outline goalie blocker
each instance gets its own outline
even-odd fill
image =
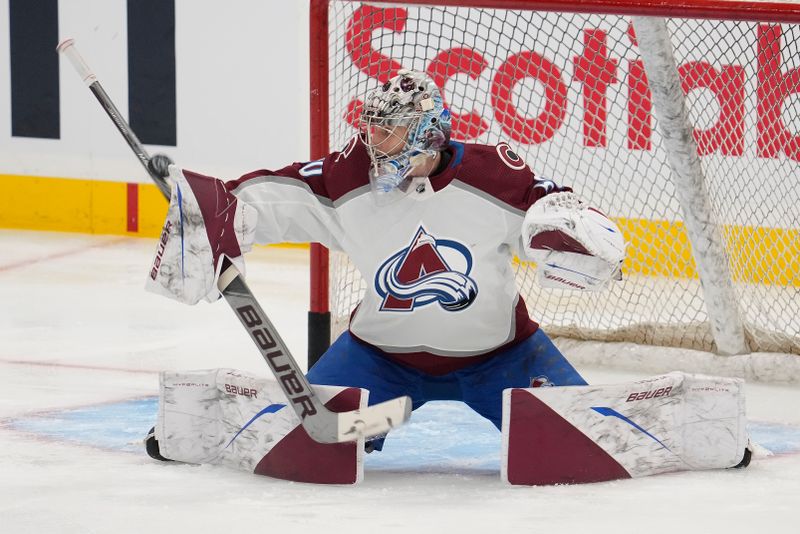
[[[541,485],[597,482],[625,478],[632,478],[674,471],[726,468],[746,465],[749,460],[745,420],[744,384],[742,380],[674,373],[627,384],[599,386],[579,386],[525,389],[508,389],[504,391],[502,477],[508,483],[518,485]]]

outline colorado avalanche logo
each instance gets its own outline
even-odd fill
[[[448,311],[457,311],[465,309],[473,303],[478,291],[476,283],[468,276],[472,267],[472,256],[466,246],[455,241],[433,238],[421,225],[410,245],[392,256],[381,265],[375,277],[375,286],[378,293],[383,299],[380,311],[411,311],[420,306],[424,306],[435,302]],[[443,256],[451,258],[450,262],[454,265],[458,263],[463,272],[453,270]]]

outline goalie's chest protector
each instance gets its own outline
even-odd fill
[[[529,318],[517,290],[511,262],[520,238],[520,225],[532,197],[531,188],[537,183],[528,167],[504,145],[498,147],[452,143],[449,166],[428,183],[387,205],[378,205],[364,178],[359,186],[333,201],[342,234],[339,241],[366,281],[365,296],[351,320],[350,331],[359,338],[392,353],[424,352],[444,356],[471,356],[485,353],[533,332],[537,326]],[[360,143],[347,158],[342,158],[327,169],[325,180],[330,190],[353,181],[353,175],[363,176],[366,152]]]

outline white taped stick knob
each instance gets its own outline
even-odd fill
[[[56,49],[58,53],[65,55],[70,61],[77,72],[83,81],[87,86],[91,86],[97,79],[94,74],[78,52],[74,44],[74,39],[68,38],[60,42]]]

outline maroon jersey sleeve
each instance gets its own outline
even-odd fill
[[[245,174],[238,179],[226,182],[226,186],[229,191],[233,191],[252,180],[259,179],[269,179],[269,177],[275,177],[290,178],[296,180],[309,188],[313,194],[325,198],[329,198],[323,174],[324,160],[317,160],[308,162],[296,162],[277,170],[260,169]]]
[[[341,151],[334,152],[318,160],[306,162],[296,162],[277,170],[269,170],[263,169],[250,172],[235,180],[226,183],[228,190],[232,191],[251,180],[258,179],[262,181],[267,180],[271,177],[290,178],[310,189],[311,193],[323,200],[333,202],[352,191],[368,184],[369,157],[365,147],[358,136],[354,136]]]
[[[505,204],[514,211],[525,212],[531,205],[544,196],[553,192],[570,191],[570,188],[558,186],[554,181],[537,177],[523,159],[513,151],[507,143],[501,143],[495,146],[487,145],[465,145],[463,158],[456,178],[461,181],[479,190],[490,197]]]
[[[506,213],[505,222],[506,227],[505,242],[519,255],[524,248],[522,241],[522,225],[526,211],[537,201],[547,195],[555,192],[572,191],[567,187],[561,187],[551,180],[537,177],[523,159],[514,152],[508,144],[502,143],[495,146],[487,145],[464,145],[464,153],[456,179],[469,186],[493,204],[505,208]]]

